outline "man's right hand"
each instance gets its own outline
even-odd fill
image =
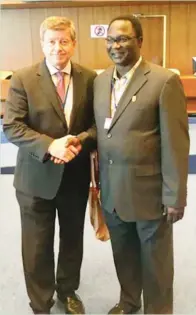
[[[184,215],[184,207],[180,207],[176,208],[172,207],[167,207],[167,221],[171,223],[174,223],[182,219]]]
[[[51,160],[56,164],[61,164],[70,162],[73,159],[78,155],[82,148],[80,143],[79,139],[74,136],[69,135],[58,139],[54,140],[49,147],[48,151],[51,155]]]

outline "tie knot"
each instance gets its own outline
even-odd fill
[[[59,70],[56,74],[56,75],[58,79],[59,80],[65,79],[64,78],[65,73],[60,71]]]

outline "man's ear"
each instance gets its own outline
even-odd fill
[[[140,48],[141,48],[143,41],[143,37],[139,36],[141,37],[138,37],[138,43]]]

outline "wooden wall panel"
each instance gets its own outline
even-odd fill
[[[33,60],[32,59],[32,40],[31,38],[29,9],[25,10],[6,10],[5,12],[1,11],[1,33],[0,35],[1,47],[0,70],[14,70],[27,65],[32,64]]]
[[[185,55],[186,61],[186,62],[184,66],[185,68],[183,72],[189,74],[193,73],[192,64],[192,57],[195,56],[196,56],[196,5],[190,4],[189,6],[188,4],[187,15],[188,13],[187,26],[187,49],[188,51],[186,57]],[[180,49],[183,49],[183,47],[181,46],[182,48]]]
[[[45,18],[46,18],[47,14],[46,15],[46,10],[42,9],[38,9],[34,10],[30,10],[30,22],[31,30],[32,48],[32,59],[34,64],[43,58],[43,56],[40,43],[39,32],[40,25]]]
[[[74,58],[75,61],[92,68],[98,68],[107,67],[111,62],[108,57],[106,52],[104,39],[90,39],[90,24],[107,24],[114,17],[118,15],[131,13],[152,14],[163,14],[167,15],[167,39],[166,66],[170,68],[179,68],[182,74],[188,74],[192,73],[192,56],[196,55],[196,43],[195,39],[196,21],[196,3],[191,3],[171,4],[167,3],[163,4],[140,4],[135,3],[125,7],[120,1],[119,4],[111,7],[94,7],[82,8],[78,7],[60,8],[12,9],[5,9],[1,11],[1,27],[0,38],[1,42],[0,59],[0,69],[5,70],[9,69],[14,70],[38,61],[43,57],[41,50],[39,39],[39,27],[44,18],[51,15],[61,15],[69,17],[74,21],[77,33],[77,45]],[[141,19],[144,29],[144,45],[143,50],[148,59],[159,54],[162,49],[162,39],[158,39],[162,31],[162,24],[157,21],[156,27],[152,25],[150,21],[145,21]]]
[[[60,8],[49,8],[47,9],[46,10],[46,14],[47,12],[46,17],[48,17],[53,15],[56,16],[61,16],[62,9]]]
[[[164,18],[160,17],[153,18],[155,17],[151,18],[141,18],[141,22],[143,27],[143,35],[144,39],[141,51],[142,54],[145,58],[146,59],[150,61],[153,61],[161,65],[162,65],[163,59],[163,19]]]
[[[184,74],[186,71],[186,69],[188,65],[187,61],[188,53],[188,34],[189,30],[187,26],[188,20],[188,14],[187,10],[188,6],[185,4],[179,4],[175,6],[173,5],[170,6],[170,17],[171,15],[170,22],[171,20],[170,26],[168,30],[168,33],[170,33],[170,58],[169,62],[172,66],[174,68],[179,68],[179,64],[180,65],[180,69]]]
[[[90,68],[93,68],[93,56],[95,57],[93,42],[89,35],[90,29],[89,31],[89,26],[92,20],[92,14],[93,8],[80,8],[78,13],[78,35],[77,33],[78,41],[78,51],[80,63]]]

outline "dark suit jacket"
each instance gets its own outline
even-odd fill
[[[97,128],[100,165],[101,193],[102,207],[110,213],[114,208],[124,221],[147,220],[159,218],[163,212],[163,205],[177,207],[186,206],[188,163],[189,144],[188,123],[185,98],[181,82],[178,76],[170,71],[159,66],[143,61],[135,72],[133,77],[121,99],[114,116],[109,130],[104,129],[105,118],[110,116],[111,81],[113,72],[112,66],[95,79],[94,98],[94,109]]]
[[[11,84],[5,109],[4,122],[4,131],[8,139],[19,147],[14,182],[16,189],[28,194],[48,199],[54,198],[60,185],[65,166],[66,171],[69,176],[68,181],[72,180],[76,182],[81,181],[81,185],[87,186],[89,183],[89,153],[92,148],[95,141],[95,130],[92,126],[94,121],[93,116],[93,83],[96,73],[76,64],[72,64],[73,86],[73,106],[69,129],[67,125],[56,90],[44,61],[33,66],[25,68],[16,72],[11,79]],[[46,161],[48,147],[53,140],[68,135],[66,134],[78,135],[83,144],[83,150],[75,160],[66,165],[55,165],[51,160]]]

